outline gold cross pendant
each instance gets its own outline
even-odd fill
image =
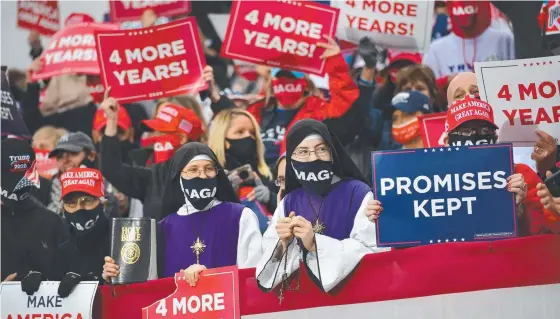
[[[207,247],[206,246],[203,241],[202,242],[198,236],[197,239],[194,241],[192,246],[189,247],[194,250],[193,251],[193,252],[196,256],[197,264],[200,264],[200,260],[199,258],[201,253],[205,251],[203,250]]]
[[[326,226],[320,222],[318,218],[317,217],[315,224],[313,225],[313,229],[314,233],[319,234],[323,234],[323,232],[326,228]]]

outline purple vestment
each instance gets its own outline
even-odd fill
[[[240,219],[244,206],[235,203],[223,202],[207,211],[198,212],[185,216],[181,216],[175,213],[166,217],[159,223],[165,247],[164,277],[171,277],[177,272],[196,263],[196,256],[191,248],[198,235],[205,245],[204,252],[200,254],[200,263],[209,269],[219,267],[237,265],[237,250]]]
[[[333,189],[323,198],[317,195],[311,194],[304,191],[303,187],[297,189],[289,193],[284,199],[284,209],[285,217],[289,215],[291,211],[295,212],[296,216],[302,216],[314,225],[318,214],[320,222],[327,228],[323,231],[324,235],[340,240],[349,238],[354,222],[355,217],[367,193],[371,191],[368,185],[358,180],[342,180],[334,185]]]

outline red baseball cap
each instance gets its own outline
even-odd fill
[[[123,106],[119,106],[118,116],[117,120],[117,124],[123,131],[127,131],[132,125],[132,122],[127,110]],[[103,109],[98,108],[94,117],[93,124],[93,130],[97,131],[101,131],[105,127],[107,123],[107,118],[105,113]]]
[[[77,169],[72,169],[61,174],[59,178],[62,189],[61,198],[63,198],[67,195],[74,192],[82,192],[95,197],[104,197],[104,188],[103,177],[100,171],[96,169],[86,168],[75,168]]]
[[[409,61],[415,64],[421,64],[422,62],[422,57],[421,53],[417,52],[401,51],[392,49],[388,49],[387,52],[387,56],[389,65],[393,64],[395,62],[404,60]]]
[[[494,122],[493,108],[489,104],[481,100],[468,96],[464,99],[455,101],[447,110],[446,131],[447,133],[455,129],[460,125],[471,120],[483,120],[491,124],[496,129],[498,129]]]
[[[199,140],[203,132],[202,123],[194,111],[188,108],[169,103],[165,103],[160,107],[154,119],[144,120],[142,124],[143,129],[150,131],[156,131],[164,133],[183,133],[193,140]]]

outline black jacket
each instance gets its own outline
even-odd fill
[[[154,165],[150,168],[128,166],[122,162],[121,149],[118,137],[114,137],[104,136],[101,143],[101,171],[104,177],[117,189],[129,197],[139,199],[143,204],[144,217],[155,218],[158,222],[161,218],[162,201],[165,183],[168,170],[167,168],[168,162]]]
[[[17,273],[19,279],[32,270],[47,274],[53,259],[54,255],[60,244],[68,239],[68,231],[60,217],[47,209],[31,196],[11,207],[2,205],[1,210],[1,267],[0,276],[2,281],[11,273]]]
[[[65,274],[69,272],[73,272],[79,274],[82,280],[87,280],[100,281],[104,262],[104,257],[110,255],[110,233],[109,220],[106,218],[98,220],[98,225],[89,233],[79,237],[74,228],[66,222],[66,226],[70,232],[70,238],[59,246],[56,251],[52,266],[48,275],[48,280],[60,281]]]

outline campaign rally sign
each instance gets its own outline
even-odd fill
[[[536,128],[546,132],[554,137],[559,144],[560,133],[560,60],[556,57],[547,57],[543,58],[524,59],[507,61],[475,62],[475,71],[481,98],[494,108],[495,123],[499,128],[499,142],[512,142],[516,146],[533,146],[537,137],[535,133]]]
[[[136,0],[109,0],[110,8],[110,16],[112,22],[121,22],[139,20],[146,9],[151,9],[155,12],[156,16],[162,16],[171,17],[179,15],[188,14],[191,10],[191,5],[189,0],[173,0],[169,1],[153,0],[138,1]]]
[[[507,191],[507,178],[513,173],[512,144],[401,150],[372,152],[374,197],[381,202],[384,210],[377,223],[377,241],[379,246],[391,247],[408,246],[447,242],[461,242],[516,237],[516,215],[514,194]]]
[[[142,319],[161,319],[186,318],[209,319],[223,318],[224,319],[240,319],[239,295],[238,270],[236,266],[231,266],[211,269],[203,271],[195,287],[191,287],[187,282],[183,273],[179,273],[175,274],[175,281],[176,289],[173,294],[142,309]]]
[[[55,34],[52,38],[51,42],[41,55],[40,57],[44,64],[42,69],[36,73],[32,73],[31,77],[33,81],[41,80],[64,74],[86,74],[99,75],[100,72],[97,60],[96,45],[94,35],[94,31],[99,30],[114,30],[119,27],[115,25],[95,23],[84,23],[82,24],[67,26]]]
[[[434,1],[350,1],[331,1],[331,5],[340,9],[340,23],[338,24],[337,37],[357,44],[363,36],[370,37],[377,44],[385,47],[409,50],[423,51],[427,49],[430,43],[433,23]]]
[[[191,17],[166,24],[140,29],[103,32],[96,32],[97,46],[103,86],[112,88],[111,95],[121,103],[130,103],[135,101],[146,100],[191,93],[206,89],[208,85],[203,78],[203,69],[206,63],[199,36],[195,17]]]
[[[60,27],[60,16],[58,4],[58,1],[34,1],[30,0],[26,1],[18,0],[17,6],[18,10],[17,17],[17,26],[24,29],[35,30],[43,35],[50,36],[56,33]]]
[[[560,0],[549,0],[544,3],[543,10],[549,11],[546,17],[545,26],[547,35],[551,35],[560,33]]]
[[[322,75],[325,73],[325,60],[319,59],[325,50],[316,46],[317,42],[325,42],[324,35],[334,37],[339,13],[338,9],[311,1],[278,1],[274,2],[260,1],[238,1],[233,3],[228,26],[221,52],[222,56],[249,62]]]
[[[2,319],[39,318],[89,319],[92,318],[92,308],[98,283],[93,281],[83,281],[78,284],[67,298],[63,298],[58,295],[59,281],[43,281],[40,286],[38,291],[30,297],[22,291],[21,282],[5,282],[0,285],[1,305],[1,310]]]
[[[417,117],[420,124],[421,131],[423,143],[425,148],[444,146],[445,144],[445,138],[447,135],[445,129],[446,118],[446,113],[436,113],[432,114],[428,114]]]

